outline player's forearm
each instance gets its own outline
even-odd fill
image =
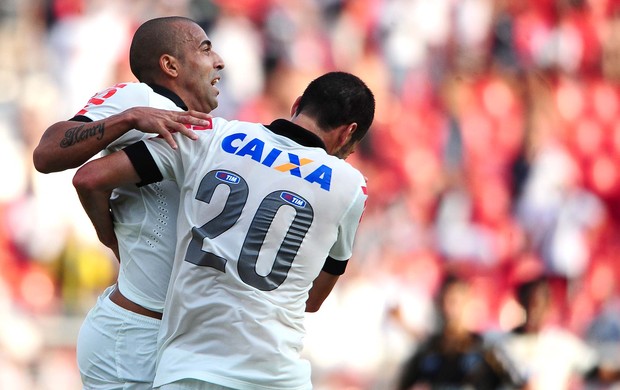
[[[100,241],[106,246],[111,248],[116,245],[116,237],[114,231],[113,221],[109,206],[109,200],[113,187],[105,182],[105,177],[90,175],[92,162],[79,169],[74,177],[73,183],[83,208],[94,227]]]
[[[106,247],[113,248],[116,244],[116,237],[114,231],[113,221],[111,213],[109,209],[109,198],[112,191],[82,191],[78,190],[78,196],[87,215],[91,221],[99,239]]]
[[[309,292],[309,296],[306,302],[306,312],[317,312],[320,308],[322,304],[329,295],[330,294],[339,278],[339,275],[333,275],[323,271],[321,271],[318,277],[314,280],[313,285]]]
[[[54,124],[46,130],[33,153],[33,162],[35,167],[39,172],[46,173],[56,172],[80,166],[107,147],[110,143],[133,128],[133,119],[126,113],[121,113],[99,121],[89,122],[65,121]]]
[[[113,189],[124,185],[138,183],[140,179],[127,155],[123,150],[92,161],[79,168],[73,178],[73,184],[84,209],[94,226],[102,243],[109,247],[117,241],[113,231],[112,220],[109,209],[109,198]]]

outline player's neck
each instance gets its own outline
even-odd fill
[[[299,114],[291,118],[290,121],[303,128],[311,132],[316,135],[320,138],[325,142],[325,133],[319,129],[314,120],[307,116],[303,114]]]

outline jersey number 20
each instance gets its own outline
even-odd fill
[[[311,205],[300,196],[290,191],[279,190],[271,193],[263,199],[255,213],[247,233],[238,259],[237,266],[240,277],[246,284],[264,291],[274,290],[284,282],[299,248],[312,223],[314,215]],[[215,170],[210,172],[202,179],[195,198],[209,204],[216,188],[221,185],[228,185],[230,191],[223,209],[219,214],[200,227],[192,227],[192,239],[186,252],[185,261],[201,266],[209,266],[225,273],[226,259],[201,249],[205,238],[212,239],[220,235],[235,225],[239,218],[247,201],[249,190],[247,182],[236,173],[223,170]],[[295,215],[277,252],[270,272],[266,275],[260,275],[256,270],[260,250],[278,210],[284,206],[293,206]]]

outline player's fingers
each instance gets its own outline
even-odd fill
[[[173,149],[177,149],[177,145],[175,140],[171,133],[171,131],[164,130],[159,132],[158,131],[159,137],[164,138],[164,139]],[[179,127],[183,127],[182,125]]]
[[[191,139],[194,140],[198,139],[198,137],[192,129],[193,124],[181,124],[177,123],[175,126],[175,131],[178,132]]]
[[[199,111],[193,110],[189,110],[188,112],[187,110],[187,115],[197,119],[200,120],[207,120],[213,118],[213,117],[211,114]]]
[[[210,123],[210,118],[205,117],[204,115],[211,115],[202,113],[196,112],[203,115],[202,117],[197,117],[192,115],[186,114],[181,114],[176,117],[176,122],[183,124],[187,128],[191,128],[192,126],[200,128],[201,127],[207,127]],[[178,130],[181,131],[183,130]]]
[[[180,123],[188,123],[200,125],[206,125],[212,117],[212,115],[205,113],[197,111],[190,111],[186,112],[181,113],[177,112],[174,116],[175,120]]]
[[[168,135],[168,139],[164,134],[160,134],[160,136],[166,138],[167,142],[172,146],[172,142],[174,142],[173,138],[171,134],[174,133],[180,133],[185,136],[193,140],[197,140],[198,138],[197,134],[192,130],[192,124],[185,124],[179,123],[177,117],[177,121],[171,121],[167,122],[167,126],[166,127],[169,132]],[[170,141],[167,140],[170,139]]]

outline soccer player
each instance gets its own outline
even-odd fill
[[[267,125],[214,118],[208,130],[197,132],[199,138],[196,142],[175,136],[179,149],[173,150],[160,140],[150,139],[130,146],[119,152],[86,164],[76,172],[73,182],[86,212],[96,225],[107,214],[106,193],[117,186],[138,183],[142,185],[166,179],[175,180],[181,189],[180,211],[177,228],[177,249],[160,331],[157,373],[154,386],[163,389],[312,389],[310,363],[301,358],[304,313],[318,310],[343,272],[351,255],[354,238],[367,198],[365,178],[345,160],[367,132],[373,120],[375,103],[372,91],[357,77],[345,72],[330,72],[312,81],[293,105],[290,120],[279,119]]]
[[[217,106],[219,72],[224,68],[224,62],[214,50],[204,30],[192,20],[181,17],[164,17],[147,21],[138,28],[132,40],[129,59],[132,71],[140,82],[118,84],[93,96],[85,107],[70,120],[55,124],[46,130],[33,156],[35,167],[44,174],[79,166],[103,149],[103,154],[109,154],[142,139],[158,134],[172,147],[178,147],[171,133],[178,132],[190,140],[197,139],[193,127],[207,125],[208,113]],[[143,187],[127,186],[106,193],[113,216],[106,210],[106,223],[95,225],[99,240],[114,251],[120,261],[118,282],[104,291],[82,325],[77,343],[78,364],[84,389],[151,389],[155,371],[157,337],[174,254],[179,191],[176,183],[166,180]]]

